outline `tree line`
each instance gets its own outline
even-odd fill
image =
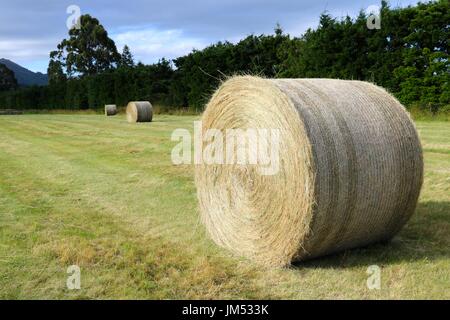
[[[381,29],[370,29],[367,25],[368,15],[361,11],[357,17],[336,18],[326,13],[321,14],[318,28],[308,30],[298,38],[285,34],[278,24],[271,35],[250,35],[237,43],[219,42],[170,61],[165,59],[150,65],[135,62],[127,45],[120,54],[114,43],[98,20],[88,15],[81,16],[81,29],[70,29],[68,39],[64,39],[50,55],[50,61],[48,70],[49,86],[21,88],[12,87],[7,90],[0,85],[0,107],[22,109],[45,109],[60,108],[77,109],[98,108],[106,104],[114,103],[121,106],[132,100],[148,100],[169,109],[190,109],[200,111],[212,93],[227,76],[238,74],[250,74],[278,78],[301,78],[312,77],[349,79],[371,81],[389,90],[406,106],[417,105],[437,108],[450,104],[450,65],[448,49],[450,8],[449,0],[438,0],[402,8],[392,8],[383,0],[380,11]],[[7,72],[0,67],[0,77]]]

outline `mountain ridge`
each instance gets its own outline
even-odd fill
[[[8,59],[0,58],[0,63],[6,65],[7,68],[14,72],[16,78],[19,86],[28,86],[37,85],[42,86],[48,84],[48,79],[47,75],[40,72],[34,72],[25,68],[14,62]]]

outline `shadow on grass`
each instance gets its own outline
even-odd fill
[[[131,124],[146,125],[151,125],[153,123],[165,123],[174,122],[178,122],[180,121],[176,119],[164,118],[153,118],[151,122],[139,122],[133,123]]]
[[[450,258],[450,202],[442,202],[431,201],[419,203],[415,213],[411,219],[399,233],[390,242],[379,243],[360,248],[352,249],[303,262],[297,262],[293,264],[292,268],[342,268],[363,267],[375,264],[380,266],[403,262],[411,262],[423,260],[430,261],[443,258]]]

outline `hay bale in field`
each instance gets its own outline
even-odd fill
[[[117,114],[117,109],[116,105],[105,105],[105,115],[108,116],[113,116]]]
[[[23,111],[22,110],[10,109],[0,109],[0,115],[22,115],[23,113]]]
[[[198,164],[195,171],[197,191],[202,221],[216,243],[236,253],[270,266],[281,266],[346,249],[391,239],[402,227],[414,212],[422,184],[423,174],[422,150],[414,124],[402,105],[383,89],[367,82],[324,79],[267,79],[245,76],[232,78],[224,83],[213,96],[202,117],[203,135],[207,129],[254,128],[279,129],[279,172],[274,175],[262,175],[258,169],[261,165],[217,164]]]
[[[128,105],[126,110],[128,122],[132,123],[137,122],[150,122],[152,121],[153,113],[153,108],[150,102],[146,101],[137,101],[135,102],[130,102]]]

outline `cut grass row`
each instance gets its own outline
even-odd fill
[[[94,115],[24,115],[15,117],[5,116],[0,118],[0,298],[157,298],[275,298],[449,298],[450,240],[450,125],[444,122],[417,122],[418,128],[424,145],[426,170],[424,187],[416,215],[392,243],[353,250],[279,270],[265,270],[245,260],[231,256],[210,241],[198,220],[197,208],[192,168],[188,166],[172,166],[169,154],[175,143],[170,141],[170,134],[176,128],[191,128],[196,116],[158,116],[152,124],[129,125],[122,116],[110,118]],[[66,287],[66,268],[75,263],[81,267],[81,291],[69,291]],[[382,288],[378,291],[367,290],[367,267],[374,264],[382,268]]]

